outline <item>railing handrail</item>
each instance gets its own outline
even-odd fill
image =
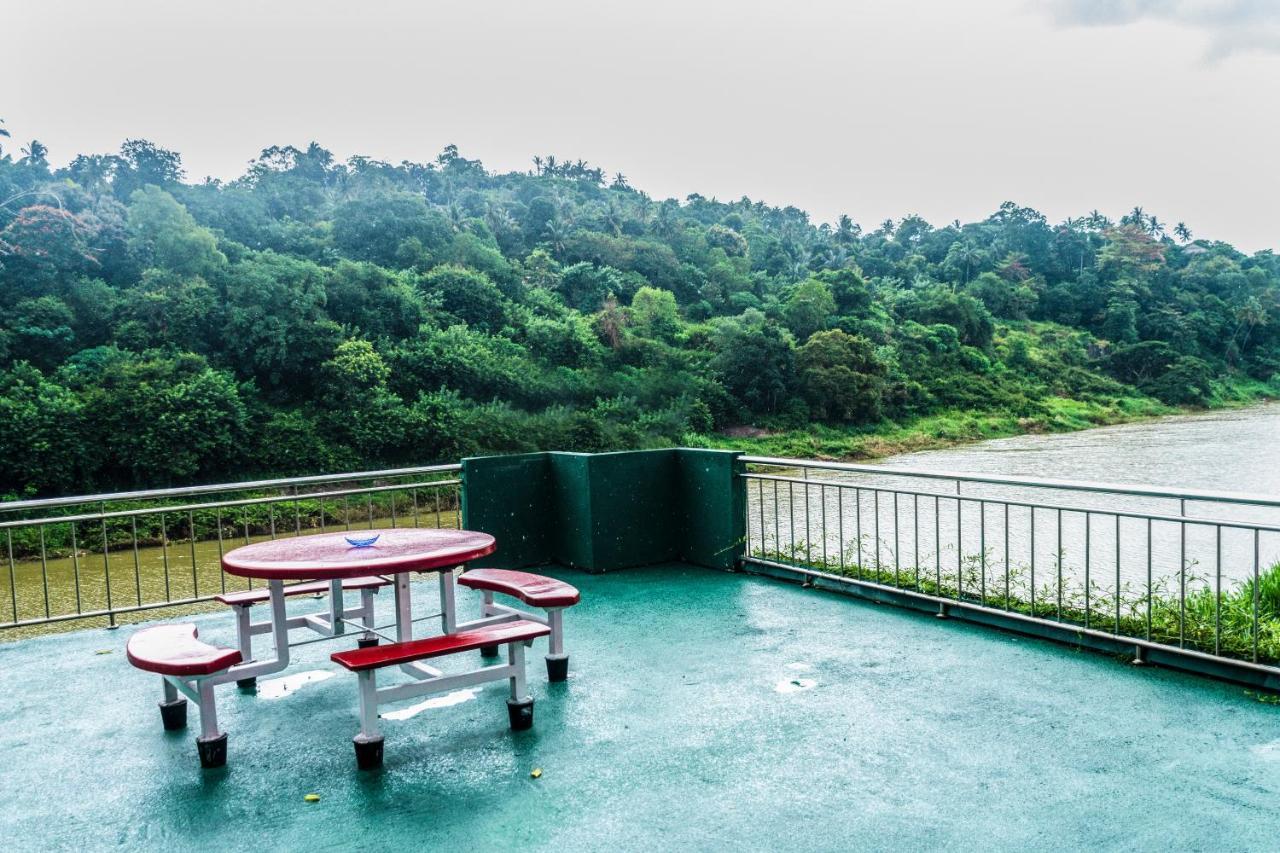
[[[740,459],[743,463],[795,468],[804,468],[843,471],[854,473],[923,478],[963,483],[975,483],[1158,498],[1185,501],[1216,502],[1255,506],[1280,507],[1280,497],[1240,492],[1190,489],[1180,490],[1141,484],[1123,484],[1038,478],[1013,477],[977,473],[921,470],[894,466],[833,462],[788,458],[743,455]]]
[[[0,504],[0,512],[9,512],[96,503],[176,497],[326,483],[460,471],[462,467],[458,462],[435,465],[393,469],[248,481],[99,494],[13,501]]]

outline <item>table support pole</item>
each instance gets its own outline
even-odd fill
[[[345,606],[343,591],[343,581],[339,579],[330,580],[329,609],[330,634],[334,636],[345,634],[345,624],[344,620]]]
[[[400,573],[395,575],[394,595],[397,618],[397,641],[403,643],[412,639],[412,614],[408,573]]]
[[[457,622],[455,588],[453,569],[449,568],[439,572],[442,629],[445,634],[455,633],[457,629]]]

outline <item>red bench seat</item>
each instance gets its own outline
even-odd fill
[[[252,605],[269,601],[269,590],[265,587],[261,588],[220,594],[213,598],[220,603],[233,606]],[[303,595],[328,593],[330,589],[330,581],[316,581],[283,586],[285,597]],[[342,589],[347,590],[356,590],[373,589],[391,585],[393,581],[377,576],[346,579],[342,583]]]
[[[184,676],[207,676],[221,671],[242,661],[241,651],[211,645],[198,640],[197,627],[191,623],[159,626],[139,631],[131,636],[127,644],[127,658],[132,665],[142,670],[163,675]]]
[[[457,583],[470,588],[500,593],[512,596],[532,606],[544,608],[565,607],[577,604],[580,599],[579,591],[571,585],[557,579],[519,571],[481,568],[467,571],[457,579]]]
[[[547,626],[524,620],[519,620],[423,639],[338,652],[331,654],[331,660],[349,670],[357,672],[413,662],[424,659],[479,649],[483,647],[529,641],[551,633]]]

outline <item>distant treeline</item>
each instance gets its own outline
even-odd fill
[[[797,208],[691,196],[660,201],[581,161],[536,156],[528,173],[494,174],[449,146],[432,162],[390,164],[358,156],[342,164],[321,146],[267,148],[235,182],[186,183],[179,154],[136,139],[116,154],[77,156],[66,168],[51,168],[43,145],[0,140],[0,494],[32,495],[424,463],[482,452],[543,448],[601,450],[695,441],[738,424],[797,430],[814,421],[854,425],[962,410],[1042,418],[1053,400],[1156,399],[1174,405],[1205,405],[1233,383],[1266,387],[1280,372],[1280,259],[1266,251],[1249,256],[1135,208],[1116,222],[1098,213],[1052,225],[1036,210],[1008,203],[984,221],[935,227],[915,215],[866,229],[846,218],[816,226]]]

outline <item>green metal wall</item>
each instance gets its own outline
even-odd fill
[[[684,448],[596,454],[550,452],[512,456],[478,457],[463,460],[463,523],[466,528],[486,531],[497,537],[499,549],[485,564],[513,568],[554,562],[595,572],[676,560],[725,569],[733,568],[743,548],[745,489],[736,452]]]

